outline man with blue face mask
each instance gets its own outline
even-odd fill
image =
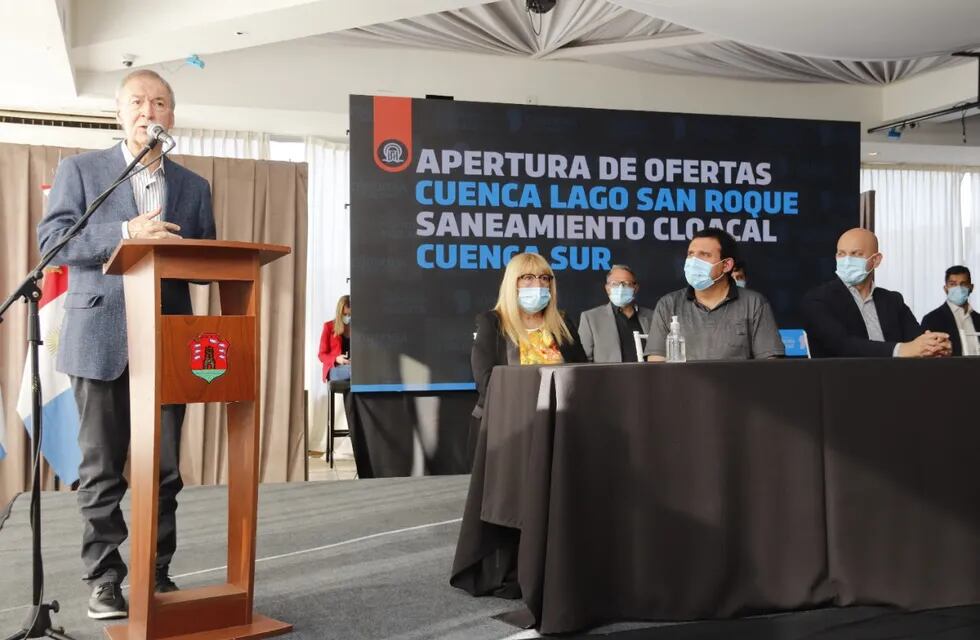
[[[738,258],[736,240],[721,229],[707,228],[695,234],[689,245],[684,270],[687,287],[666,295],[657,302],[645,352],[648,361],[658,362],[666,359],[666,341],[672,317],[678,317],[681,335],[686,339],[686,360],[761,359],[783,356],[784,349],[771,307],[763,295],[755,291],[737,287],[731,273]]]
[[[648,334],[654,310],[636,305],[636,296],[639,291],[639,284],[632,269],[625,265],[613,265],[606,277],[605,290],[610,302],[588,310],[580,314],[579,333],[582,344],[589,361],[604,363],[623,362],[637,362],[642,354],[637,353],[633,332]]]
[[[737,261],[732,272],[732,276],[737,287],[743,288],[747,286],[747,277],[744,262]]]
[[[922,330],[947,333],[950,337],[952,355],[980,356],[980,342],[975,334],[980,332],[980,314],[973,310],[969,303],[969,297],[973,290],[970,271],[966,266],[954,266],[947,269],[944,289],[947,299],[942,305],[924,317],[922,323]]]
[[[952,354],[948,334],[928,331],[924,333],[900,294],[874,285],[874,270],[881,264],[882,258],[875,235],[867,229],[855,228],[844,233],[838,240],[836,258],[836,278],[811,290],[803,298],[801,308],[812,357],[939,357]]]

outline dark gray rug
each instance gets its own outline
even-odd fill
[[[469,476],[451,476],[272,485],[261,486],[255,609],[260,613],[295,624],[294,638],[364,640],[482,639],[531,638],[536,634],[511,627],[493,616],[520,608],[520,602],[472,597],[449,586],[448,579]],[[878,608],[832,609],[739,620],[667,625],[621,624],[566,638],[603,637],[627,640],[867,640],[891,638],[929,638],[935,640],[980,640],[980,607],[910,614]],[[54,619],[78,640],[102,640],[102,624],[85,617],[87,590],[80,579],[82,569],[78,556],[81,526],[73,494],[45,493],[42,502],[46,600],[57,599],[63,609]],[[224,580],[227,492],[221,487],[192,487],[182,492],[179,510],[179,550],[171,568],[177,584],[190,588]],[[20,628],[30,599],[30,532],[28,518],[29,495],[21,495],[13,503],[9,519],[0,527],[0,639]]]

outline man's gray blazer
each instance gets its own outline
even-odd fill
[[[122,374],[128,364],[126,320],[122,276],[102,274],[102,268],[122,238],[122,223],[138,215],[130,181],[124,181],[99,207],[81,232],[59,254],[51,264],[69,266],[69,287],[65,299],[65,315],[58,346],[57,369],[72,376],[101,380],[114,380]],[[54,246],[63,235],[82,215],[90,203],[119,176],[126,166],[121,147],[116,145],[109,149],[78,154],[61,160],[49,198],[47,213],[38,226],[38,241],[42,255]],[[163,209],[163,218],[180,226],[179,234],[185,238],[214,239],[215,231],[209,184],[205,179],[175,163],[165,160],[166,199]],[[163,313],[191,314],[188,283],[180,281],[164,281],[161,293]]]
[[[622,356],[619,335],[611,303],[600,306],[586,311],[581,314],[578,330],[582,344],[589,361],[600,363],[622,362]],[[643,335],[648,333],[653,319],[654,313],[652,309],[636,306],[637,312]]]

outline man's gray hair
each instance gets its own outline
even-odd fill
[[[623,264],[613,264],[609,270],[606,275],[606,282],[608,280],[614,270],[624,270],[630,273],[634,280],[636,280],[636,275],[633,269],[627,265]]]
[[[121,81],[117,87],[115,97],[117,105],[123,90],[130,81],[136,78],[150,78],[156,80],[165,86],[168,92],[170,100],[170,107],[172,110],[175,106],[175,94],[170,84],[158,73],[150,69],[138,69],[127,74]]]

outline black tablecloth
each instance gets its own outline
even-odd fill
[[[977,479],[980,431],[967,390],[980,372],[978,359],[938,361],[848,360],[689,363],[682,365],[583,365],[559,367],[499,367],[493,371],[451,583],[476,595],[513,593],[515,578],[536,625],[544,633],[566,632],[613,620],[700,619],[837,604],[880,603],[916,608],[980,602],[980,484]]]
[[[470,471],[470,452],[467,448],[470,417],[477,399],[477,392],[454,391],[444,392],[352,393],[349,398],[348,422],[359,477],[364,478],[429,475],[464,474]]]

